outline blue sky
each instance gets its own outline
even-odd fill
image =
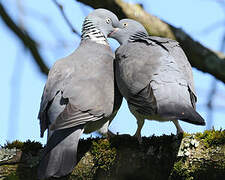
[[[1,111],[0,116],[0,144],[4,144],[7,140],[11,141],[16,139],[23,140],[31,139],[45,143],[46,137],[42,139],[39,136],[39,123],[37,116],[41,97],[46,78],[34,64],[31,56],[14,34],[8,30],[0,19],[0,70],[1,74],[0,78],[2,85],[0,96],[1,100],[0,107]],[[45,59],[48,66],[51,67],[56,60],[69,54],[74,51],[79,44],[79,38],[70,31],[60,13],[51,0],[23,0],[20,6],[20,1],[12,0],[1,0],[14,20],[23,24],[28,31],[38,42],[41,48],[41,53]],[[212,0],[176,0],[166,1],[160,0],[140,1],[128,1],[142,3],[146,11],[153,14],[175,26],[181,28],[192,36],[195,40],[199,41],[206,46],[214,50],[219,51],[223,34],[225,30],[224,24],[225,20],[223,9],[219,4]],[[197,111],[205,118],[207,118],[206,105],[208,94],[212,80],[212,76],[206,73],[203,73],[193,68],[196,89],[198,97]],[[136,121],[127,108],[125,100],[122,107],[109,128],[114,132],[134,134],[136,127]],[[60,1],[64,7],[66,13],[75,28],[80,32],[83,19],[92,9],[72,0]],[[218,81],[218,88],[215,97],[214,104],[217,110],[213,114],[215,129],[225,128],[225,87],[223,83]],[[175,133],[176,130],[172,122],[161,123],[153,121],[146,121],[141,135],[149,136],[153,134],[157,135]],[[206,127],[201,127],[182,122],[180,123],[184,131],[191,132],[203,131]],[[113,49],[119,46],[114,40],[110,40]],[[210,32],[205,31],[215,23],[219,23]]]

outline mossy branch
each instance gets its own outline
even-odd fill
[[[62,180],[74,180],[80,179],[85,180],[100,179],[125,180],[140,179],[145,180],[149,179],[154,180],[177,179],[175,180],[184,179],[208,179],[212,180],[223,179],[225,176],[225,131],[217,131],[214,130],[190,135],[186,134],[184,138],[173,135],[167,136],[166,135],[159,137],[154,136],[147,138],[143,137],[143,142],[140,146],[136,138],[126,135],[116,136],[110,139],[88,139],[80,141],[78,149],[78,157],[79,161],[77,165],[74,169],[71,175],[59,179]],[[0,179],[11,180],[36,180],[36,168],[38,163],[41,147],[39,143],[27,141],[23,144],[16,142],[12,144],[8,143],[5,148],[0,150]],[[22,150],[15,149],[14,146]],[[12,148],[14,149],[5,149],[7,148]]]
[[[156,36],[165,37],[177,40],[180,44],[185,52],[192,66],[204,72],[207,72],[223,82],[225,82],[225,58],[224,54],[217,52],[211,50],[194,40],[186,33],[181,29],[173,26],[146,12],[140,4],[127,3],[122,0],[99,0],[95,1],[85,0],[76,0],[90,6],[94,8],[105,8],[110,10],[116,14],[120,18],[129,18],[134,19],[140,22],[144,25],[150,35]]]

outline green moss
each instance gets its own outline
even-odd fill
[[[96,139],[90,138],[84,140],[80,140],[78,148],[78,163],[70,177],[65,179],[70,180],[79,179],[83,180],[100,179],[155,179],[168,179],[169,174],[171,174],[170,179],[182,180],[217,179],[221,179],[225,173],[225,159],[223,158],[225,153],[225,132],[221,130],[219,131],[213,130],[195,134],[184,134],[183,142],[186,142],[189,155],[183,156],[179,156],[177,161],[177,155],[181,142],[182,138],[174,135],[169,136],[165,135],[161,136],[143,137],[143,141],[140,145],[135,137],[127,135],[120,135],[109,139],[95,138]],[[18,168],[14,169],[15,174],[9,174],[13,171],[9,171],[6,175],[9,175],[6,180],[25,180],[36,179],[36,165],[38,161],[39,154],[32,153],[42,148],[41,144],[29,140],[23,143],[18,141],[11,143],[7,142],[7,148],[17,148],[22,150],[22,163],[17,164]],[[198,141],[198,145],[193,145],[193,141]]]
[[[182,160],[180,160],[174,164],[174,171],[178,174],[183,174],[182,171],[184,162],[183,164]]]
[[[98,138],[92,139],[94,138],[89,138],[85,140],[81,140],[79,143],[78,154],[78,160],[79,162],[72,173],[70,177],[70,179],[89,180],[94,179],[98,179],[99,177],[110,176],[110,171],[113,165],[116,158],[116,148],[112,146],[109,140],[104,138]]]
[[[6,176],[12,175],[10,176],[16,175],[11,173],[15,173],[17,169],[18,165],[1,165],[0,168],[0,177],[8,177]],[[3,180],[1,178],[0,179]]]
[[[71,180],[73,179],[80,180],[89,180],[93,179],[95,173],[95,169],[93,168],[94,166],[93,157],[91,153],[89,152],[88,151],[85,155],[79,162],[76,166],[72,173],[70,177]]]
[[[24,144],[24,143],[18,140],[16,140],[12,142],[6,141],[6,145],[5,143],[4,148],[13,149],[13,148],[22,149],[22,148]]]
[[[7,176],[4,180],[20,180],[19,176],[15,173],[11,173],[11,174]]]
[[[190,148],[189,150],[190,154],[188,156],[184,156],[174,164],[173,170],[171,174],[171,179],[181,180],[200,179],[215,179],[216,176],[219,179],[225,175],[225,159],[222,158],[225,151],[225,131],[219,130],[218,131],[214,130],[207,130],[202,133],[197,133],[194,135],[187,135],[189,134],[183,135],[191,142],[191,137],[197,140],[200,143],[197,147],[196,145],[194,150]]]
[[[192,134],[190,134],[185,132],[183,134],[183,138],[188,137]]]
[[[213,129],[214,130],[206,130],[202,133],[196,133],[196,138],[203,141],[205,146],[207,147],[221,145],[221,144],[225,144],[225,130],[219,129],[221,130],[217,130]]]
[[[36,167],[39,161],[39,152],[42,147],[41,143],[29,140],[25,142],[21,142],[17,140],[12,142],[7,142],[3,148],[8,149],[17,149],[16,152],[14,159],[12,159],[13,164],[12,165],[8,165],[0,166],[0,174],[2,170],[6,170],[6,176],[5,180],[35,180],[36,178]],[[12,172],[11,174],[9,173]]]
[[[97,141],[93,141],[91,152],[92,156],[93,154],[95,165],[99,168],[105,170],[103,171],[108,171],[113,164],[115,159],[116,159],[116,150],[113,146],[113,149],[110,145],[110,142],[106,139],[101,139],[96,142]]]
[[[189,180],[198,179],[199,174],[204,172],[204,174],[206,174],[208,170],[208,168],[204,169],[206,168],[202,167],[202,163],[196,162],[198,163],[191,163],[185,160],[185,158],[182,158],[174,164],[174,167],[170,177],[171,180],[175,179],[178,180]]]
[[[172,177],[171,175],[170,179],[174,179],[176,176],[176,178],[178,177],[182,177],[181,179],[189,180],[193,179],[191,175],[190,176],[190,171],[187,167],[187,165],[186,165],[184,160],[182,159],[178,161],[174,164],[173,172],[172,173]]]
[[[85,154],[85,153],[89,151],[92,145],[93,140],[94,141],[97,141],[101,139],[98,137],[94,138],[90,137],[91,138],[84,139],[80,139],[79,141],[78,150],[78,154],[77,152],[78,156],[78,161],[80,161],[83,156],[84,158]]]
[[[27,140],[26,143],[25,141],[21,150],[24,152],[29,152],[37,154],[40,149],[42,148],[42,144],[39,142],[38,142]]]
[[[42,148],[42,144],[39,142],[32,141],[30,140],[25,141],[27,142],[23,142],[16,140],[12,142],[7,141],[7,142],[4,146],[4,148],[12,149],[15,148],[19,149],[26,153],[27,152],[29,152],[33,154],[37,154],[40,149]]]

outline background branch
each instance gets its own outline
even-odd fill
[[[29,49],[29,50],[40,70],[40,71],[46,75],[47,75],[49,70],[45,63],[44,64],[44,60],[39,51],[36,42],[30,36],[17,25],[7,13],[2,4],[1,2],[0,4],[0,16],[5,24],[6,24],[9,29],[17,35],[17,36],[22,42],[27,49]]]
[[[125,17],[134,19],[142,23],[146,28],[149,34],[156,36],[167,37],[172,39],[176,39],[180,44],[184,50],[192,66],[204,72],[208,72],[221,81],[225,82],[225,57],[222,53],[217,53],[205,47],[198,42],[194,41],[190,36],[180,29],[175,27],[144,11],[140,5],[127,3],[120,0],[100,0],[96,1],[82,0],[76,0],[90,6],[94,8],[100,8],[100,7],[108,9],[117,14],[120,19]],[[40,54],[36,43],[26,32],[22,31],[10,17],[6,12],[2,4],[0,2],[0,15],[3,20],[8,27],[14,32],[23,43],[30,51],[41,71],[45,74],[47,74],[49,70]],[[71,28],[73,32],[77,32],[76,31],[66,17],[63,10],[61,5],[60,5],[54,0],[54,1],[60,9],[60,10],[66,21]]]
[[[81,37],[81,34],[77,31],[75,29],[72,24],[67,17],[64,11],[64,9],[62,5],[57,2],[57,0],[53,0],[54,4],[59,8],[60,12],[62,15],[64,19],[72,31],[74,33]]]
[[[186,33],[179,28],[177,28],[146,12],[140,5],[123,2],[122,0],[100,0],[96,1],[82,0],[75,0],[90,6],[94,8],[104,8],[108,9],[117,14],[118,18],[131,18],[136,20],[140,22],[144,25],[150,35],[157,36],[165,37],[177,40],[180,44],[185,52],[192,66],[204,72],[208,72],[221,81],[225,82],[225,57],[223,54],[215,52],[205,47],[198,42],[194,40]]]

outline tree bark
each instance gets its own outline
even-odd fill
[[[133,180],[140,179],[145,180],[149,179],[153,180],[180,179],[207,179],[211,180],[224,179],[225,175],[225,131],[213,131],[188,135],[183,138],[179,136],[172,135],[168,136],[164,135],[159,137],[153,136],[148,138],[144,137],[142,144],[138,143],[137,139],[128,135],[124,135],[116,136],[110,139],[97,138],[93,139],[80,140],[78,148],[78,163],[69,177],[60,178],[60,180],[73,180],[77,179],[90,180],[94,179],[101,180]],[[9,179],[24,180],[36,180],[36,168],[39,160],[40,148],[35,142],[32,147],[32,143],[27,143],[30,145],[25,145],[18,147],[23,150],[10,149],[12,150],[4,148],[0,150],[0,179],[11,180]],[[12,145],[8,145],[7,148],[12,148]]]

